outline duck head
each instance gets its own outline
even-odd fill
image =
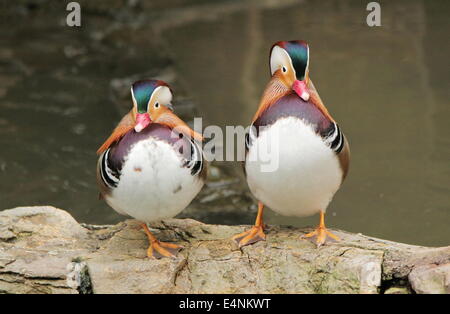
[[[172,99],[172,93],[168,84],[160,80],[140,80],[132,84],[131,93],[133,101],[133,113],[136,123],[134,128],[136,132],[140,132],[156,119],[152,117],[152,112],[162,110],[159,108],[164,108],[171,111],[172,107],[171,103]]]
[[[141,80],[132,84],[131,91],[133,102],[133,114],[135,122],[134,131],[140,132],[152,123],[157,123],[165,125],[198,141],[202,141],[203,139],[202,135],[194,131],[182,120],[175,114],[173,112],[173,108],[171,103],[173,95],[169,85],[163,81],[157,80]]]
[[[274,44],[272,47],[270,55],[270,68],[272,77],[276,76],[290,89],[294,90],[297,95],[305,101],[309,100],[310,95],[308,91],[307,86],[309,79],[309,46],[305,41],[299,40],[294,41],[280,41]]]

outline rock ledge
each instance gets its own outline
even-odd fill
[[[328,245],[317,249],[312,243],[300,239],[301,234],[310,231],[291,227],[270,227],[268,241],[240,249],[230,240],[231,236],[244,230],[247,226],[208,225],[189,219],[172,219],[151,225],[160,240],[180,243],[185,247],[177,259],[150,260],[146,257],[147,239],[136,221],[128,220],[113,226],[80,225],[65,211],[48,206],[40,207],[21,207],[0,212],[0,293],[450,293],[450,247],[430,248],[402,244],[334,230],[342,238],[341,242]]]

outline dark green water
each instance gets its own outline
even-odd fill
[[[306,39],[311,45],[311,76],[325,103],[348,137],[352,153],[350,175],[328,209],[327,224],[337,228],[402,242],[433,246],[448,245],[450,240],[450,122],[448,58],[449,4],[445,1],[381,1],[382,27],[369,28],[365,23],[366,11],[360,1],[289,1],[273,6],[271,1],[228,2],[180,1],[159,5],[148,4],[119,10],[113,6],[85,6],[81,29],[72,29],[64,25],[66,11],[58,6],[28,7],[19,5],[6,8],[2,13],[8,26],[0,28],[0,209],[18,206],[48,204],[66,209],[79,221],[93,223],[113,223],[123,219],[99,200],[95,179],[96,149],[108,135],[128,104],[128,86],[116,88],[118,80],[132,76],[152,76],[159,73],[170,80],[175,76],[175,96],[190,95],[205,123],[221,125],[245,125],[250,121],[268,78],[268,50],[273,42],[283,39]],[[217,179],[213,174],[211,182],[183,215],[214,223],[251,224],[256,209],[246,188],[239,164],[224,164]],[[318,217],[302,219],[279,216],[269,211],[266,215],[267,224],[316,225]],[[126,105],[118,105],[118,97]]]

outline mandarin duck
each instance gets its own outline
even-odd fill
[[[270,52],[270,66],[271,78],[263,94],[257,110],[252,120],[252,124],[246,135],[246,154],[244,166],[247,182],[252,193],[258,201],[258,211],[255,225],[249,230],[233,237],[240,247],[265,239],[263,219],[263,208],[265,204],[280,215],[301,217],[320,213],[320,223],[314,231],[303,236],[312,240],[319,246],[324,244],[328,238],[338,241],[338,237],[327,230],[325,226],[324,217],[327,207],[347,175],[350,155],[348,142],[339,127],[322,102],[309,76],[309,47],[305,41],[280,41],[273,45]],[[269,161],[277,160],[276,167],[269,171],[263,167]],[[265,152],[266,157],[260,152]]]
[[[159,80],[141,80],[132,84],[131,91],[133,107],[129,113],[124,116],[111,135],[98,150],[97,177],[101,198],[118,213],[131,216],[140,221],[150,243],[147,255],[154,258],[169,257],[174,257],[182,247],[175,244],[160,242],[150,231],[146,223],[173,217],[182,211],[193,199],[201,189],[204,183],[206,174],[206,166],[200,146],[197,142],[202,142],[202,136],[194,131],[173,112],[171,104],[172,94],[170,87],[164,82]]]

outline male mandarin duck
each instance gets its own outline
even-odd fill
[[[165,82],[157,80],[141,80],[132,84],[131,91],[133,103],[133,108],[120,122],[111,135],[98,150],[99,157],[97,165],[97,181],[100,188],[101,197],[118,213],[131,216],[142,222],[142,226],[150,242],[150,246],[147,252],[147,256],[156,258],[167,257],[174,257],[182,247],[169,243],[159,242],[148,228],[146,223],[157,220],[173,217],[182,211],[200,191],[204,183],[206,175],[206,166],[201,149],[196,141],[202,142],[202,136],[193,130],[172,112],[171,105],[172,93],[169,87]]]
[[[325,226],[324,217],[327,207],[347,175],[350,155],[348,142],[339,127],[322,102],[309,76],[309,47],[305,41],[279,41],[272,46],[270,56],[271,79],[264,92],[257,111],[252,120],[252,126],[246,136],[246,158],[244,167],[249,188],[258,201],[258,212],[255,224],[250,230],[232,237],[241,247],[265,239],[263,219],[263,208],[265,204],[276,212],[286,216],[307,216],[320,213],[320,224],[314,231],[303,236],[315,240],[318,246],[323,245],[328,237],[339,240],[337,236],[328,231]],[[274,171],[264,171],[263,167],[267,160],[278,160],[278,165]],[[267,152],[264,161],[262,157],[261,151]]]

